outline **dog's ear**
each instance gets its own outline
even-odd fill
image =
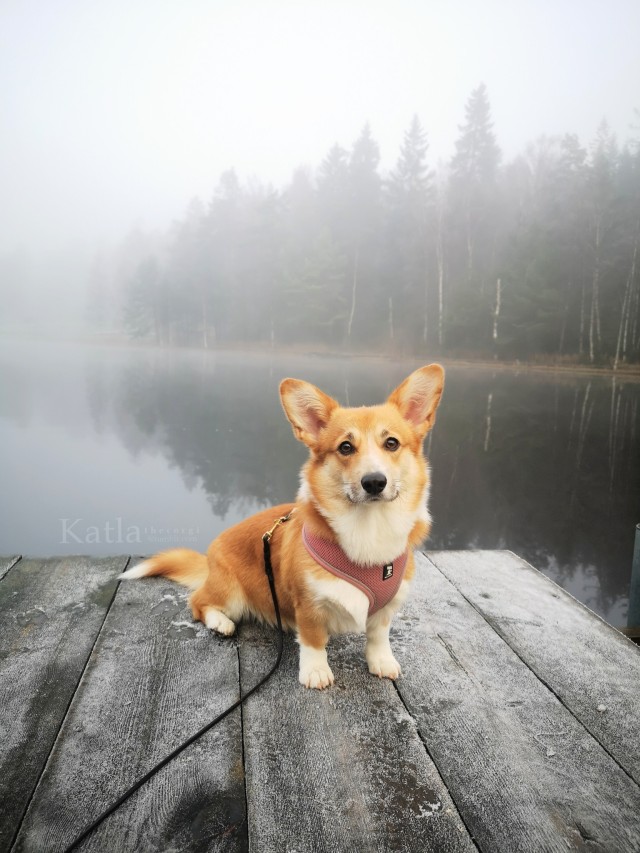
[[[414,428],[422,438],[431,429],[435,421],[435,414],[444,388],[444,369],[438,364],[431,364],[415,371],[396,388],[388,398],[388,402],[394,404],[399,410],[402,415]]]
[[[338,407],[338,403],[315,386],[304,381],[288,378],[282,381],[280,385],[280,398],[286,415],[292,426],[295,437],[310,447],[315,446],[320,432],[327,424],[334,409]]]

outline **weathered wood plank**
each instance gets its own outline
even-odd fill
[[[465,552],[436,552],[430,556],[435,564],[536,674],[561,700],[640,785],[640,649],[546,577],[511,552],[478,552],[471,564]]]
[[[0,579],[1,581],[11,568],[21,559],[20,555],[15,555],[7,557],[0,556]]]
[[[445,853],[476,850],[449,795],[391,681],[371,677],[364,662],[362,638],[339,638],[330,643],[330,661],[337,680],[335,686],[323,692],[303,688],[297,681],[297,646],[288,636],[281,670],[244,706],[244,738],[250,850],[262,853],[289,851],[312,851],[316,853],[412,851]],[[241,672],[243,689],[259,681],[275,657],[275,633],[248,624],[242,628],[240,647]]]
[[[15,851],[59,851],[157,761],[235,701],[239,695],[238,662],[235,641],[217,638],[201,625],[192,623],[186,603],[186,591],[161,578],[121,583],[20,832]],[[176,850],[241,851],[246,849],[245,802],[240,712],[236,711],[159,772],[82,844],[81,851],[167,851]]]
[[[93,559],[77,557],[46,560],[26,559],[13,566],[0,584],[0,765],[0,849],[6,849],[14,835],[52,747],[116,588],[115,576],[126,566],[127,558]]]
[[[640,850],[640,788],[606,752],[430,561],[418,554],[413,593],[394,631],[395,649],[404,673],[398,684],[400,692],[417,721],[420,732],[477,844],[484,851],[565,851],[569,849],[604,851]],[[468,571],[473,572],[474,553],[467,553]]]

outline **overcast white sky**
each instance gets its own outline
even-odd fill
[[[46,249],[121,237],[135,224],[162,228],[181,215],[193,195],[208,200],[222,170],[234,166],[243,180],[253,175],[282,186],[298,164],[317,166],[335,141],[348,148],[368,120],[380,147],[384,169],[393,166],[402,136],[415,112],[429,135],[431,164],[450,157],[469,93],[482,81],[488,87],[497,138],[508,161],[538,135],[576,132],[586,144],[604,117],[623,142],[640,106],[640,0],[368,0],[297,0],[108,0],[1,0],[0,21],[0,252],[26,247]]]

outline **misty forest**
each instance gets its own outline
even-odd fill
[[[381,175],[379,148],[368,124],[348,151],[336,143],[316,169],[298,167],[288,185],[280,191],[254,180],[242,185],[233,170],[225,172],[207,205],[196,198],[167,234],[133,231],[113,256],[95,258],[88,287],[88,319],[95,330],[120,330],[163,346],[216,346],[252,342],[412,354],[428,351],[453,356],[579,362],[614,366],[640,360],[640,145],[637,141],[620,148],[604,121],[590,144],[584,147],[575,135],[536,140],[514,161],[504,164],[493,127],[487,89],[481,85],[469,96],[452,158],[436,170],[429,160],[428,131],[415,116],[404,134],[394,169]]]

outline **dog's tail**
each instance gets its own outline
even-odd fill
[[[196,589],[202,585],[208,576],[208,565],[206,556],[193,550],[185,549],[174,549],[165,552],[161,552],[125,571],[118,579],[125,580],[158,575],[164,576],[192,589]]]

